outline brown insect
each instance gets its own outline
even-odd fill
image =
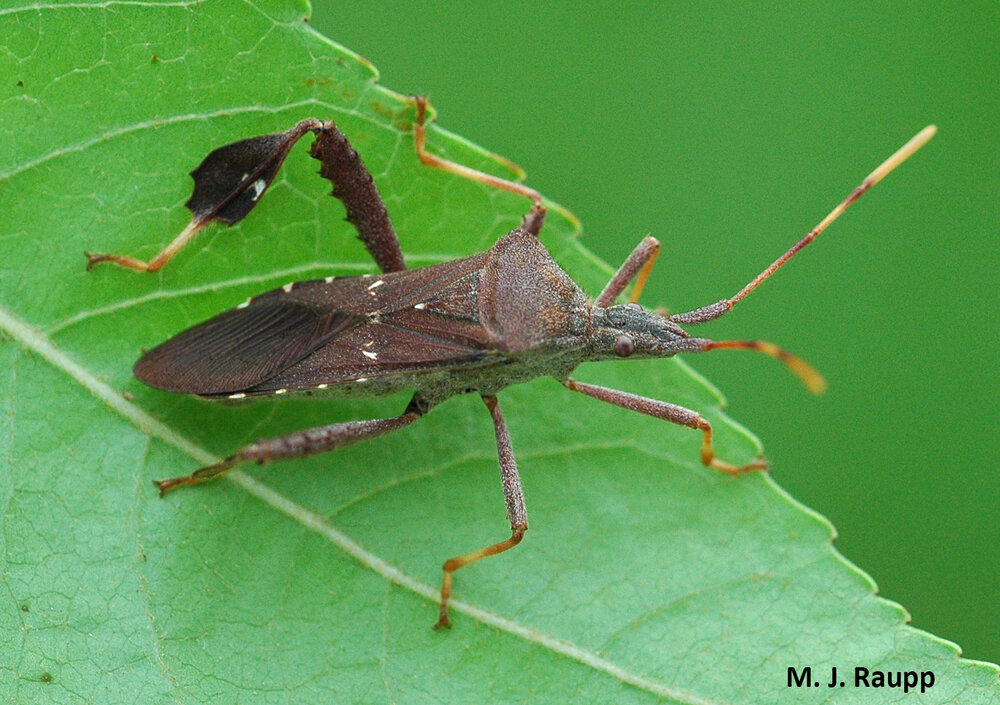
[[[538,192],[434,156],[425,150],[425,100],[417,98],[416,153],[425,164],[530,198],[533,205],[521,224],[484,253],[409,271],[383,202],[360,158],[333,122],[305,119],[286,132],[247,139],[213,150],[192,174],[196,187],[187,205],[193,213],[192,223],[150,263],[124,256],[88,254],[88,266],[107,261],[142,271],[160,270],[207,222],[235,223],[247,215],[265,192],[293,145],[309,131],[317,135],[311,151],[382,274],[300,281],[260,295],[183,332],[143,355],[133,369],[138,378],[152,387],[209,398],[235,400],[303,392],[379,395],[414,388],[412,400],[400,416],[331,424],[254,442],[218,463],[156,484],[161,492],[211,479],[246,461],[266,462],[321,453],[408,426],[451,395],[479,393],[493,418],[511,537],[445,562],[438,627],[449,626],[448,605],[454,572],[470,563],[512,548],[520,542],[529,525],[516,462],[497,393],[506,387],[544,375],[555,376],[570,390],[702,432],[701,460],[707,465],[732,475],[766,467],[763,459],[738,467],[715,456],[710,423],[697,412],[673,404],[574,380],[569,375],[582,361],[660,357],[728,348],[752,349],[780,359],[814,391],[822,391],[825,381],[805,362],[769,342],[717,341],[690,336],[681,326],[699,324],[724,315],[820,233],[854,201],[930,139],[936,128],[925,128],[872,173],[815,228],[731,298],[676,315],[644,310],[636,303],[661,245],[650,236],[639,244],[592,303],[536,239],[547,212]],[[615,303],[633,279],[635,283],[627,304]]]

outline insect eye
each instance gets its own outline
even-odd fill
[[[621,357],[627,357],[633,354],[635,347],[635,343],[632,337],[625,335],[621,335],[616,339],[613,350],[615,354]]]

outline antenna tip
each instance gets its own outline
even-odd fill
[[[931,124],[922,129],[913,139],[912,142],[915,143],[914,151],[932,138],[936,134],[938,129],[937,125]]]
[[[937,125],[928,125],[918,133],[871,173],[865,181],[865,186],[869,187],[877,183],[894,169],[911,156],[932,138],[937,132]]]
[[[812,394],[817,395],[823,395],[827,390],[827,382],[821,373],[800,358],[790,356],[784,360],[790,369],[803,383]]]
[[[816,369],[799,357],[794,355],[772,343],[765,341],[706,341],[703,350],[722,349],[746,349],[755,350],[777,359],[786,364],[790,371],[800,379],[810,392],[818,395],[824,393],[828,387],[825,379]]]

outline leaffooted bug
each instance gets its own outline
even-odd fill
[[[264,462],[313,455],[394,431],[410,424],[452,395],[475,392],[482,397],[494,424],[510,538],[444,562],[438,627],[449,627],[448,604],[455,570],[518,545],[529,525],[515,457],[497,395],[506,386],[552,374],[570,390],[702,432],[702,463],[732,475],[763,468],[763,459],[738,467],[715,456],[710,423],[696,412],[680,406],[575,380],[569,376],[582,361],[660,357],[728,348],[752,349],[782,360],[812,391],[823,391],[823,379],[803,361],[771,343],[759,341],[715,341],[689,335],[681,326],[698,324],[723,316],[813,239],[858,198],[934,136],[935,128],[928,126],[882,164],[812,230],[734,296],[690,311],[671,315],[643,309],[636,303],[661,245],[648,236],[635,249],[592,303],[537,240],[547,210],[536,190],[434,156],[425,150],[426,101],[417,97],[414,133],[417,156],[425,164],[530,198],[532,206],[520,225],[483,254],[413,270],[407,269],[399,243],[373,179],[346,138],[332,122],[306,119],[285,132],[247,139],[217,148],[192,173],[196,186],[187,204],[193,215],[191,224],[149,263],[124,256],[88,254],[88,266],[107,261],[146,272],[160,269],[205,224],[217,220],[232,224],[247,216],[267,189],[293,145],[309,131],[317,136],[310,153],[317,160],[382,274],[301,281],[262,294],[181,333],[144,354],[133,367],[136,376],[151,387],[213,399],[237,400],[302,392],[381,394],[414,388],[411,401],[400,416],[338,423],[256,441],[221,461],[187,475],[155,482],[161,493],[209,480],[246,461]],[[629,303],[615,302],[634,279]]]

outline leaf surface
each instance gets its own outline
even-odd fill
[[[872,581],[833,551],[829,523],[789,499],[763,474],[732,478],[700,466],[698,434],[574,395],[545,378],[501,395],[523,476],[532,528],[521,548],[460,571],[452,632],[432,632],[442,560],[507,536],[489,414],[473,396],[450,400],[407,430],[335,453],[247,472],[160,500],[149,480],[185,473],[254,439],[335,421],[398,414],[407,398],[355,400],[282,399],[229,408],[146,388],[130,375],[140,351],[251,295],[294,279],[374,271],[343,212],[300,144],[249,219],[230,229],[213,225],[157,275],[105,267],[85,272],[84,249],[125,253],[148,260],[188,222],[189,171],[213,148],[236,139],[285,129],[304,117],[333,118],[360,152],[381,189],[411,267],[486,250],[528,207],[522,199],[422,167],[413,153],[410,102],[378,85],[370,65],[308,29],[304,4],[261,2],[126,2],[23,5],[0,11],[3,34],[0,141],[0,308],[2,507],[0,690],[22,703],[312,702],[773,702],[787,697],[787,667],[811,666],[818,681],[829,677],[830,667],[934,672],[935,686],[907,702],[998,702],[997,668],[962,660],[953,645],[906,626],[904,610],[875,596]],[[719,456],[743,464],[760,452],[756,439],[722,415],[718,393],[678,361],[624,362],[582,367],[579,378],[681,403],[704,412],[717,427]],[[554,209],[542,237],[554,256],[590,293],[599,291],[611,270],[580,246],[572,217]],[[430,149],[465,164],[511,177],[509,165],[459,138],[431,127]],[[801,702],[899,700],[896,689],[825,688],[794,690]]]

